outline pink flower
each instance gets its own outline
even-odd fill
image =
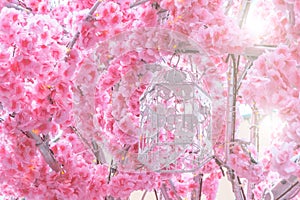
[[[281,175],[286,176],[292,175],[297,173],[300,171],[300,167],[290,160],[293,155],[293,148],[295,147],[295,143],[293,142],[289,143],[285,142],[281,144],[277,147],[278,148],[274,147],[272,153],[273,154],[272,165],[273,169],[274,169],[280,173]]]
[[[116,98],[113,100],[112,105],[114,109],[112,110],[111,114],[114,118],[116,120],[122,119],[120,118],[125,115],[127,111],[126,106],[126,102],[124,97],[120,94],[118,94]]]
[[[140,16],[139,16],[142,21],[143,21],[145,26],[150,26],[152,27],[156,25],[157,23],[157,11],[153,8],[149,6],[150,7],[144,8],[142,10]]]
[[[66,122],[69,118],[69,114],[67,110],[60,109],[62,110],[58,110],[54,115],[54,121],[58,124],[62,124]]]
[[[10,58],[10,54],[6,52],[1,52],[0,55],[0,61],[1,63],[5,62]]]
[[[287,0],[274,0],[274,4],[279,7],[279,8],[284,10],[285,8],[286,10],[286,2],[285,1]]]
[[[0,24],[0,31],[4,33],[8,34],[8,36],[12,36],[17,33],[18,29],[20,28],[17,24],[21,19],[22,21],[22,15],[21,17],[20,12],[14,9],[10,9],[5,7],[3,9],[2,7],[0,18],[1,23]]]
[[[138,139],[137,134],[137,130],[131,128],[124,132],[120,129],[118,124],[116,122],[113,127],[113,132],[110,134],[113,134],[118,140],[119,141],[123,144],[132,144],[130,145],[137,143]],[[127,127],[123,125],[124,130]]]
[[[107,182],[107,176],[109,172],[109,170],[104,166],[98,165],[97,169],[94,176],[89,183],[88,190],[88,191],[92,191],[90,193],[91,198],[97,199],[98,198],[100,193],[102,197],[103,196],[109,195],[109,188]]]
[[[203,192],[208,200],[212,200],[216,199],[217,188],[219,184],[219,178],[216,178],[219,176],[216,176],[213,172],[211,175],[210,173],[208,177],[204,179],[203,186]]]
[[[83,22],[83,23],[80,30],[81,33],[79,42],[81,43],[83,49],[84,48],[89,48],[94,47],[98,40],[96,34],[96,27],[90,22]]]
[[[285,163],[288,162],[288,161],[291,157],[291,148],[287,146],[288,144],[286,143],[284,144],[283,144],[279,152],[279,149],[278,149],[274,151],[273,152],[273,153],[275,157],[276,164],[279,164],[280,165]]]
[[[118,123],[118,127],[124,132],[128,132],[134,130],[136,127],[135,128],[134,123],[136,120],[133,116],[132,114],[128,113],[126,115],[122,117]]]
[[[136,185],[134,183],[130,178],[129,180],[129,176],[124,174],[120,174],[118,175],[112,179],[110,185],[111,185],[110,190],[110,194],[114,197],[123,197],[121,198],[128,197],[131,193],[131,192],[135,190],[136,189]]]

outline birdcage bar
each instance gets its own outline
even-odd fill
[[[198,168],[203,160],[211,155],[211,146],[210,142],[211,136],[210,124],[211,120],[211,99],[207,94],[195,81],[196,79],[189,73],[179,70],[167,68],[162,71],[153,81],[153,82],[140,98],[141,118],[141,127],[139,151],[139,160],[150,169],[156,171],[182,171],[186,170],[193,171],[188,168]],[[190,155],[187,151],[194,152]],[[202,154],[204,150],[207,154]],[[178,163],[180,160],[181,164]]]

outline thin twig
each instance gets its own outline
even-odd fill
[[[203,174],[198,174],[198,175],[194,177],[194,180],[196,184],[199,184],[199,188],[195,188],[192,193],[191,200],[201,200],[202,188],[202,182]]]
[[[239,27],[242,27],[246,21],[250,7],[251,3],[251,1],[247,0],[243,0],[242,3],[242,8],[240,13],[239,14]]]
[[[149,1],[150,0],[142,0],[140,1],[133,3],[135,4],[130,5],[130,8],[133,8],[140,5]]]
[[[172,181],[170,180],[169,179],[170,186],[171,184],[171,189],[173,190],[174,194],[177,199],[177,200],[181,200],[180,196],[178,195],[174,185]]]
[[[5,6],[8,8],[13,8],[17,10],[23,11],[27,11],[25,12],[29,13],[32,11],[28,8],[24,8],[23,6],[12,3],[7,3]]]
[[[234,72],[233,77],[234,78],[233,85],[233,100],[232,104],[233,103],[232,107],[233,111],[232,113],[233,117],[232,115],[232,120],[234,125],[232,130],[232,141],[231,139],[232,143],[235,139],[235,133],[236,129],[235,131],[236,114],[236,105],[237,89],[237,81],[238,67],[236,59],[234,55],[235,54],[231,54],[231,59],[232,57],[234,71],[232,72]]]
[[[170,200],[170,199],[167,193],[167,191],[166,186],[163,182],[161,190],[163,197],[164,195],[165,200]]]
[[[67,46],[68,50],[67,54],[69,55],[70,51],[74,46],[80,35],[80,32],[79,31],[77,32],[76,33],[72,39],[71,42],[69,42]]]
[[[15,57],[16,50],[17,48],[15,43],[13,46],[14,47],[13,50],[13,57]]]
[[[243,191],[243,188],[239,185],[241,185],[238,175],[237,177],[236,174],[231,168],[228,168],[227,174],[228,172],[227,176],[230,181],[231,182],[233,191],[235,195],[236,199],[241,200],[246,200],[245,195]]]
[[[158,196],[157,191],[158,190],[154,189],[154,193],[156,198],[156,200],[158,200]]]
[[[213,160],[214,159],[216,163],[219,167],[224,178],[225,174],[225,173],[222,167],[223,164],[221,162],[216,156],[213,156]]]
[[[227,15],[230,9],[234,3],[233,0],[228,0],[227,3],[227,4],[225,8],[225,14]]]
[[[141,200],[145,200],[144,199],[147,193],[147,189],[145,192],[144,190],[143,196],[142,194]]]
[[[199,186],[200,184],[199,193],[199,198],[197,199],[201,200],[202,192],[203,178],[203,174],[200,174],[200,178],[199,176],[200,180]]]
[[[89,143],[81,134],[77,129],[76,127],[72,126],[70,126],[70,127],[77,136],[82,140],[85,145],[88,145],[86,146],[90,149],[93,149]]]
[[[103,152],[102,148],[100,148],[96,142],[97,141],[92,140],[92,147],[90,144],[74,126],[70,126],[70,127],[73,131],[81,140],[87,147],[90,151],[91,150],[95,157],[98,165],[99,163],[97,162],[100,162],[100,164],[106,163],[105,157]]]
[[[246,76],[248,71],[249,71],[249,69],[253,66],[253,62],[251,62],[247,64],[238,81],[237,86],[237,92],[238,92],[242,84],[242,82]]]
[[[111,177],[114,176],[115,172],[116,174],[117,169],[115,168],[113,168],[113,162],[114,162],[112,158],[110,168],[109,170],[108,183],[110,183]]]
[[[242,194],[244,200],[245,199],[246,200],[246,197],[243,187],[241,186],[242,184],[239,176],[237,176],[238,183],[240,186],[240,190]]]
[[[132,145],[125,145],[125,150],[123,151],[125,151],[122,158],[122,165],[124,162],[126,157],[129,150],[131,146]]]
[[[289,22],[291,25],[295,25],[295,15],[294,8],[294,4],[288,4],[287,6],[289,14]]]
[[[97,164],[101,163],[100,164],[106,163],[105,156],[103,151],[96,142],[97,141],[93,140],[92,141],[93,150],[92,150],[96,158],[97,162]]]
[[[237,69],[238,69],[240,64],[240,60],[241,56],[239,55],[238,54],[237,63]]]
[[[232,54],[228,54],[225,60],[226,64],[227,63],[229,62],[230,56]]]

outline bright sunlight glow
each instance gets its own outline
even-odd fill
[[[282,129],[284,125],[283,121],[279,118],[278,113],[275,111],[274,110],[271,114],[264,117],[262,119],[259,126],[259,145],[260,153],[263,153],[263,148],[269,146],[272,141],[272,138],[274,138],[274,134]]]
[[[251,5],[244,27],[251,37],[256,43],[260,43],[264,34],[266,30],[266,27],[268,27],[265,20],[263,19],[257,14],[256,9],[255,0]]]

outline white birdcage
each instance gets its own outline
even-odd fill
[[[211,137],[211,100],[207,93],[202,89],[198,82],[192,74],[188,72],[179,70],[173,68],[161,71],[157,77],[155,77],[140,99],[140,110],[141,114],[140,129],[139,153],[138,158],[141,163],[150,170],[157,171],[172,172],[177,171],[181,172],[186,171],[192,171],[199,168],[206,163],[212,154]]]

